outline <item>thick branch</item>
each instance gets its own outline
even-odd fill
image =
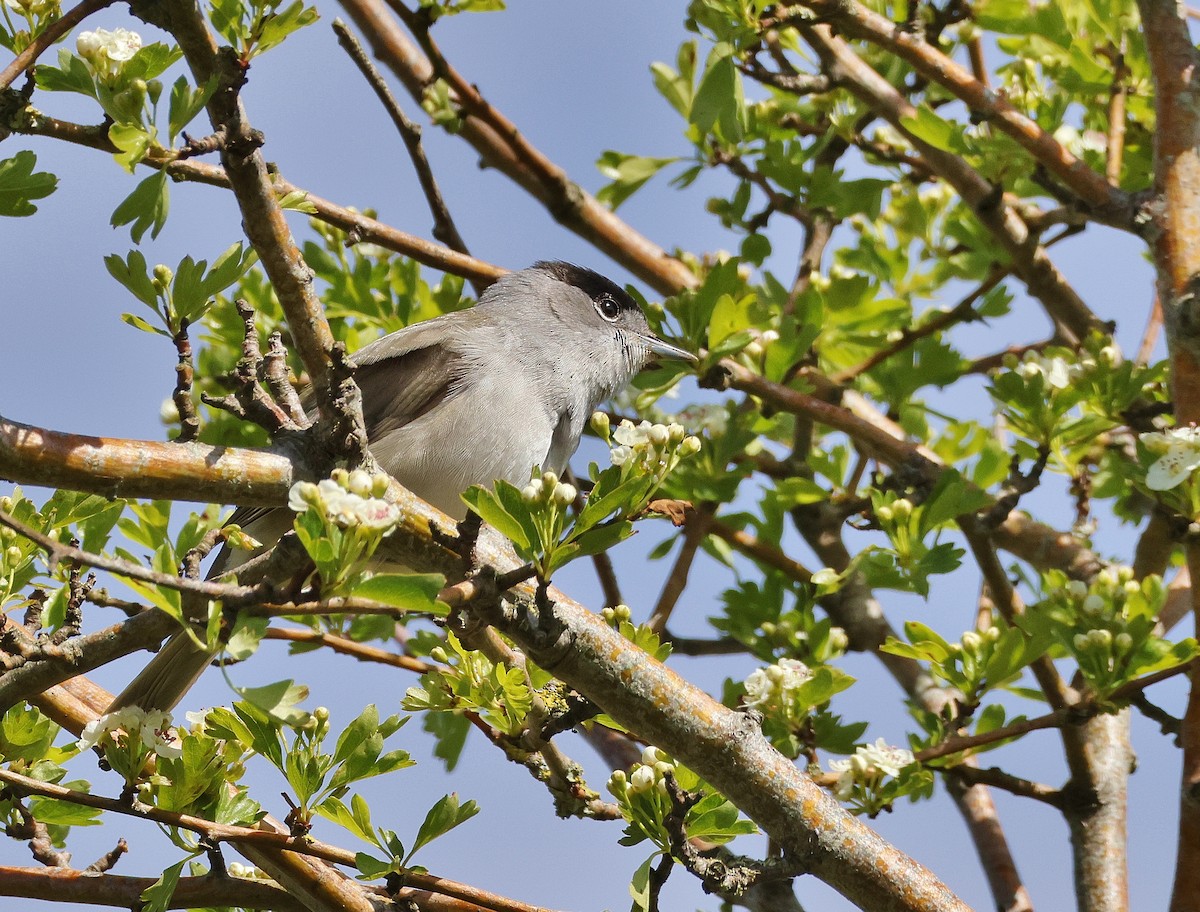
[[[181,443],[131,440],[62,433],[15,422],[0,416],[0,477],[18,483],[67,488],[114,497],[150,497],[205,502],[212,501],[245,505],[274,505],[286,501],[288,488],[305,473],[297,471],[292,458],[279,449],[254,450],[213,446],[197,442]]]
[[[80,905],[95,905],[131,909],[140,907],[140,895],[157,881],[151,877],[137,877],[108,874],[97,875],[83,871],[0,866],[0,896],[4,896]],[[265,881],[208,875],[196,877],[180,877],[168,908],[183,909],[202,907],[237,907],[285,912],[306,912],[306,907],[279,885]]]

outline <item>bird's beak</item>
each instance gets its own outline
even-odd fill
[[[694,354],[666,342],[653,335],[647,334],[644,338],[647,343],[649,351],[658,357],[693,362],[698,360]]]

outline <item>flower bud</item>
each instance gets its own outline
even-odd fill
[[[962,637],[962,645],[964,649],[974,652],[978,651],[982,646],[984,641],[982,637],[977,633],[973,631],[966,631]]]
[[[328,708],[324,706],[317,706],[313,712],[313,716],[320,724],[328,721],[330,717],[330,712]]]
[[[839,575],[837,571],[829,567],[825,567],[812,574],[811,581],[814,585],[821,586],[832,586],[837,584],[839,580]]]
[[[574,503],[578,493],[576,488],[570,484],[560,483],[555,486],[552,496],[554,503],[558,506],[564,508]]]
[[[635,794],[639,794],[647,791],[654,787],[655,780],[654,771],[652,767],[644,765],[638,765],[629,777],[629,791]]]
[[[670,443],[676,445],[680,444],[686,436],[686,429],[680,424],[674,422],[668,425],[668,434]]]
[[[687,436],[680,443],[678,452],[681,456],[686,457],[698,453],[702,446],[701,440],[695,436]]]
[[[1090,631],[1088,635],[1088,639],[1095,647],[1099,648],[1108,649],[1113,644],[1113,635],[1109,630],[1101,628]]]
[[[1106,601],[1099,595],[1094,593],[1087,596],[1081,604],[1080,609],[1085,615],[1093,617],[1097,616],[1103,613],[1106,606]]]
[[[608,439],[610,432],[610,417],[604,412],[600,411],[596,411],[592,413],[590,420],[590,426],[597,435],[606,440]]]
[[[651,442],[658,447],[663,447],[669,442],[670,436],[668,428],[660,424],[653,424],[649,430],[648,435]]]
[[[541,500],[542,492],[541,485],[535,482],[531,482],[521,490],[521,496],[523,501],[528,504],[534,504]]]
[[[432,649],[429,654],[431,659],[441,664],[449,664],[449,658],[445,648],[441,646],[437,646]]]
[[[1067,591],[1073,598],[1082,599],[1086,597],[1087,593],[1087,585],[1080,580],[1070,580],[1067,585]]]
[[[1121,632],[1114,637],[1113,644],[1116,651],[1123,654],[1129,652],[1132,648],[1133,644],[1133,640],[1130,634],[1126,632]]]
[[[348,481],[348,490],[361,497],[368,497],[372,494],[373,486],[372,477],[364,470],[360,469],[356,469],[349,474]]]

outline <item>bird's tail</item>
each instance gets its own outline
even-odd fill
[[[195,683],[215,655],[198,646],[186,632],[180,632],[171,637],[147,665],[113,701],[108,708],[107,713],[130,706],[137,706],[145,710],[171,711]]]

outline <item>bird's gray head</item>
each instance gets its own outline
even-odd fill
[[[553,341],[605,357],[618,352],[626,381],[654,357],[695,360],[693,355],[660,339],[651,332],[644,313],[629,293],[612,281],[589,269],[561,261],[539,261],[529,268],[504,276],[486,291],[479,304],[524,309],[523,317],[536,319],[542,332]]]

